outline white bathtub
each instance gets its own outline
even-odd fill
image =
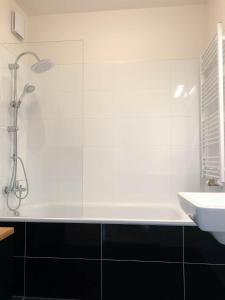
[[[10,212],[0,215],[0,221],[18,221],[41,222],[57,222],[80,223],[95,223],[138,224],[181,225],[194,225],[194,224],[189,217],[185,215],[179,207],[152,205],[108,205],[92,204],[83,206],[74,205],[70,203],[66,204],[60,204],[46,203],[44,204],[22,205],[18,211],[17,215]]]

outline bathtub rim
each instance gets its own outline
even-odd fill
[[[136,219],[115,219],[93,218],[58,218],[60,217],[52,218],[47,217],[43,218],[29,217],[6,216],[4,217],[0,216],[0,222],[28,222],[33,223],[31,222],[38,223],[71,223],[98,224],[105,224],[138,225],[147,225],[170,226],[196,226],[196,224],[189,218],[182,220],[158,220]]]
[[[71,203],[63,203],[47,202],[39,204],[35,203],[24,204],[22,208],[40,208],[52,206],[71,206],[76,207],[80,209],[87,208],[111,208],[109,207],[118,208],[140,208],[144,209],[148,208],[171,209],[177,212],[180,217],[179,219],[176,218],[172,219],[160,218],[156,219],[138,218],[116,218],[82,217],[51,217],[45,216],[41,217],[37,216],[21,216],[9,215],[9,211],[5,214],[0,215],[0,222],[30,222],[53,223],[73,223],[96,224],[113,224],[146,225],[154,225],[177,226],[197,226],[182,210],[179,206],[172,205],[154,204],[146,204],[142,203],[138,204],[134,203],[127,204],[115,203],[103,203],[86,203],[82,205]]]

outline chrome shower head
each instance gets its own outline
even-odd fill
[[[9,64],[9,69],[11,70],[15,70],[15,71],[19,68],[19,64],[18,63],[21,58],[26,55],[31,55],[35,58],[37,62],[31,66],[31,70],[36,73],[42,73],[47,71],[53,67],[54,66],[53,62],[49,59],[40,59],[38,55],[34,52],[30,51],[25,51],[18,55],[18,56],[16,59],[14,64]]]
[[[31,66],[31,70],[36,73],[42,73],[47,71],[53,67],[54,66],[53,62],[49,59],[44,59],[40,60],[36,63]]]
[[[24,93],[24,95],[28,93],[33,93],[35,89],[35,86],[28,83],[24,86],[23,95]]]
[[[26,94],[30,94],[34,92],[35,90],[35,86],[28,83],[24,86],[24,87],[22,95],[20,96],[17,104],[17,107],[19,107],[22,102],[23,99]]]

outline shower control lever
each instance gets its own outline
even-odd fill
[[[15,185],[14,191],[17,192],[21,193],[26,191],[26,187],[25,189],[19,182],[19,180],[16,181],[16,187]]]
[[[7,195],[8,194],[10,193],[10,190],[8,186],[5,186],[3,189],[3,193]]]
[[[11,192],[17,193],[21,193],[22,195],[22,193],[27,191],[27,189],[21,185],[20,185],[18,181],[16,184],[17,185],[12,188],[8,187],[10,186],[5,186],[3,189],[3,193],[5,194],[9,194]]]

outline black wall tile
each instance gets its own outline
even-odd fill
[[[20,300],[53,300],[53,299],[45,298],[32,298],[34,297],[28,298],[27,297],[23,299]],[[54,299],[55,300],[59,300],[61,299]],[[62,299],[61,300],[65,300],[66,299]],[[14,299],[13,298],[13,300],[14,300]]]
[[[30,297],[32,298],[25,297],[27,298],[21,299],[19,300],[53,300],[53,299],[45,298],[38,298],[40,297],[36,298]],[[54,299],[55,300],[66,300],[64,299]],[[13,298],[12,300],[14,300]],[[15,300],[17,300],[16,298]]]
[[[103,225],[103,285],[104,300],[144,299],[175,300],[183,300],[183,283],[182,264],[133,262],[127,260],[182,262],[182,227],[165,226],[125,225]],[[100,300],[101,270],[101,262],[96,260],[62,259],[37,259],[27,258],[26,291],[26,297],[60,298],[87,300]],[[203,264],[225,264],[225,247],[217,242],[209,233],[201,231],[196,227],[185,227],[185,261],[195,264],[185,264],[186,290],[186,300],[205,299],[224,300],[225,290],[225,266],[205,265]],[[96,224],[31,223],[27,225],[27,255],[40,257],[83,258],[99,259],[101,254],[101,225]],[[14,277],[13,281],[13,295],[24,296],[24,263],[25,223],[0,222],[0,226],[15,226],[15,238],[14,256],[22,256],[13,258]],[[127,261],[109,261],[109,258]]]
[[[198,299],[211,300],[225,300],[225,266],[208,265],[194,264],[185,264],[186,291],[186,300],[194,300]]]
[[[25,238],[25,223],[21,222],[0,222],[0,227],[14,227],[15,232],[13,236],[14,242],[13,251],[13,255],[16,256],[24,256]]]
[[[56,223],[28,223],[27,226],[27,256],[38,257],[46,257],[79,258],[92,258],[96,259],[100,258],[101,252],[101,225],[97,224],[78,224]]]
[[[13,277],[12,290],[12,294],[15,296],[24,296],[24,258],[20,257],[14,257],[13,260]]]
[[[0,242],[0,299],[9,300],[11,300],[12,294],[13,273],[12,272],[13,265],[12,261],[13,257],[12,256],[13,236],[11,236],[6,239]]]
[[[122,300],[127,299],[131,300],[144,299],[173,300],[181,300],[184,298],[184,294],[182,270],[182,264],[158,263],[134,262],[103,261],[103,300]]]
[[[148,226],[142,225],[138,226],[134,225],[103,225],[103,258],[108,259],[135,260],[157,261],[161,261],[182,262],[183,258],[183,252],[182,227],[168,226]]]
[[[36,298],[31,297],[31,298],[26,297],[23,299],[20,300],[53,300],[53,299],[45,298],[38,298],[40,297]],[[55,300],[66,300],[64,299],[54,299]]]
[[[185,247],[184,252],[184,259],[186,262],[197,263],[204,263],[221,264],[225,264],[225,245],[220,244],[210,233],[202,231],[197,227],[184,227],[184,243]]]
[[[26,296],[29,297],[57,298],[87,300],[98,300],[100,297],[100,275],[101,265],[100,261],[90,260],[59,259],[58,259],[28,258],[26,265]]]

